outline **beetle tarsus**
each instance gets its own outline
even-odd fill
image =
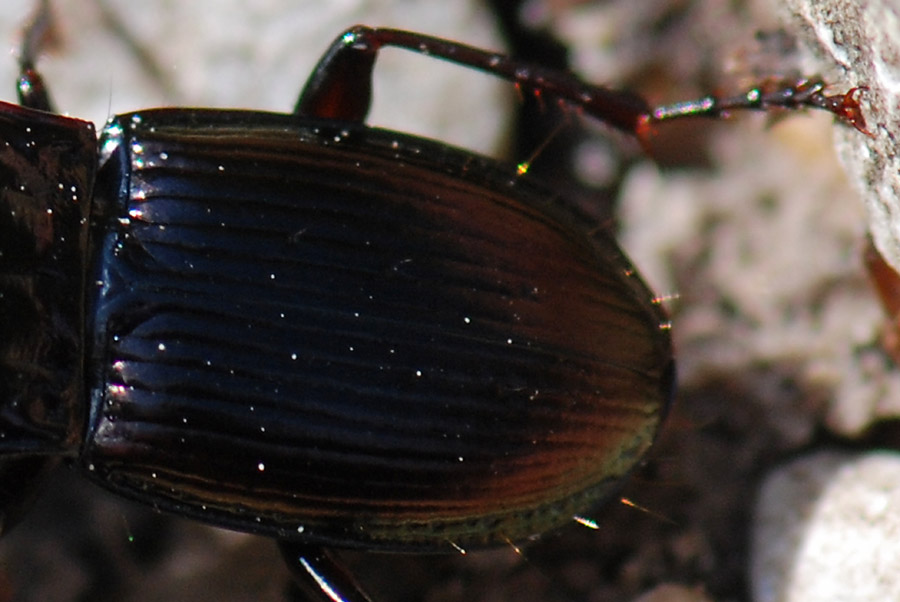
[[[866,86],[854,87],[844,94],[828,95],[822,93],[826,86],[825,82],[818,78],[787,81],[770,80],[739,95],[731,97],[707,96],[699,99],[658,106],[646,115],[634,131],[643,144],[650,124],[688,117],[704,117],[719,118],[737,110],[752,110],[769,111],[773,109],[798,109],[809,108],[825,110],[832,113],[842,121],[871,137],[872,133],[866,129],[866,122],[857,99],[858,93],[868,90]]]

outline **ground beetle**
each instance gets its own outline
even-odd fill
[[[115,116],[97,138],[91,123],[56,115],[34,64],[35,44],[26,40],[18,89],[21,106],[0,103],[0,506],[4,531],[13,524],[45,472],[64,457],[97,483],[124,496],[215,525],[277,538],[296,577],[325,600],[369,599],[323,548],[340,547],[406,552],[443,552],[522,540],[566,523],[576,514],[610,497],[651,446],[672,394],[674,367],[666,315],[611,237],[525,173],[444,144],[365,126],[375,54],[384,46],[400,47],[480,69],[646,140],[655,124],[675,117],[720,115],[732,109],[809,106],[828,109],[864,131],[855,92],[827,97],[820,81],[768,86],[734,98],[707,98],[652,110],[643,99],[453,42],[398,30],[355,27],[339,36],[316,68],[292,114],[196,109],[156,109]]]

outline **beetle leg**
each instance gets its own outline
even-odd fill
[[[365,593],[344,565],[328,551],[322,548],[288,541],[280,541],[279,546],[287,564],[297,584],[310,599],[317,599],[326,602],[372,602],[372,598]]]
[[[524,91],[556,98],[618,129],[634,134],[646,145],[655,123],[686,117],[720,117],[734,110],[757,110],[815,108],[829,111],[869,136],[856,96],[864,87],[855,88],[846,94],[831,96],[824,95],[825,83],[819,79],[788,82],[770,81],[741,95],[732,97],[708,96],[697,100],[666,105],[652,109],[644,99],[634,94],[585,83],[572,74],[546,69],[505,56],[455,42],[401,30],[355,26],[339,36],[320,61],[306,85],[295,108],[296,115],[363,122],[368,111],[371,95],[371,77],[377,52],[384,46],[397,47],[435,57],[483,71],[513,82]]]
[[[52,34],[53,23],[49,0],[40,0],[34,16],[24,29],[22,45],[20,50],[19,63],[20,69],[17,84],[18,99],[21,105],[28,108],[50,112],[56,112],[42,77],[35,69],[36,59]]]
[[[377,52],[384,46],[396,47],[435,57],[479,70],[513,82],[524,91],[557,98],[619,129],[634,133],[650,106],[640,97],[630,93],[586,84],[571,74],[543,68],[510,58],[501,54],[486,51],[455,42],[401,30],[355,26],[339,36],[322,58],[305,86],[295,109],[297,115],[362,122],[369,109],[371,93],[371,76]]]

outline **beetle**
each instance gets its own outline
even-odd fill
[[[652,110],[640,96],[581,83],[573,76],[523,64],[497,54],[411,32],[354,27],[338,37],[314,71],[292,114],[194,109],[156,109],[115,116],[96,139],[91,123],[55,115],[30,50],[22,52],[19,105],[0,104],[0,175],[2,398],[0,479],[4,530],[15,521],[48,468],[64,457],[101,486],[160,509],[220,526],[278,538],[294,573],[322,595],[368,599],[324,549],[338,547],[407,552],[444,552],[523,540],[568,522],[573,515],[610,497],[652,444],[672,395],[674,368],[666,315],[613,239],[565,203],[565,198],[505,165],[438,143],[365,126],[372,72],[379,48],[393,45],[481,69],[575,108],[646,141],[657,123],[680,117],[715,116],[732,109],[805,106],[826,108],[864,130],[854,93],[826,97],[821,81],[767,87],[733,98],[708,98]]]

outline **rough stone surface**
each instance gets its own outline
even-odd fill
[[[814,1],[806,0],[789,0],[783,4],[793,28],[816,57],[810,64],[817,68],[832,82],[870,88],[861,98],[872,139],[856,135],[851,131],[838,131],[839,145],[844,163],[868,208],[870,226],[876,245],[890,264],[900,270],[900,158],[896,152],[900,123],[900,47],[900,6],[890,0],[867,0],[856,2],[837,0]]]
[[[900,599],[900,551],[896,544],[900,535],[900,455],[893,453],[871,453],[859,456],[822,452],[793,462],[770,475],[763,485],[756,510],[751,567],[751,578],[754,602],[863,602]]]

